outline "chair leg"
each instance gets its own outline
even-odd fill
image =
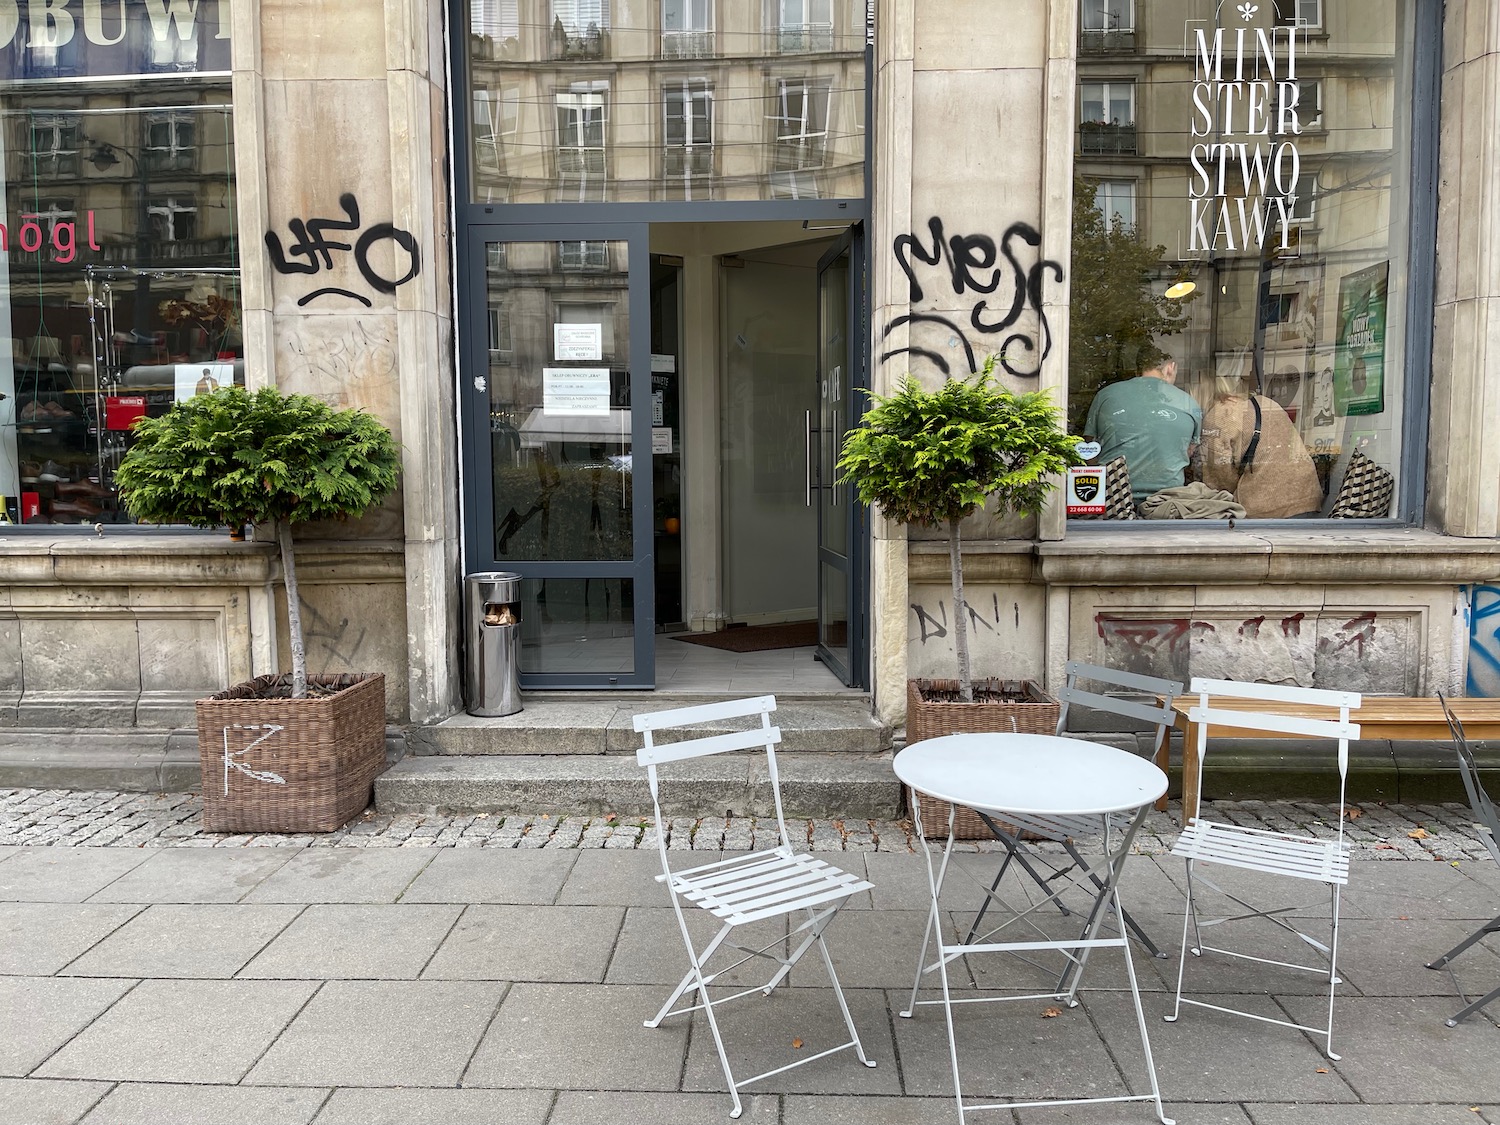
[[[701,980],[701,971],[696,971],[699,978],[699,993],[703,1002],[703,1010],[713,1038],[715,1046],[732,1100],[733,1106],[729,1116],[733,1119],[738,1119],[744,1110],[738,1092],[738,1086],[732,1072],[715,1014],[707,990],[707,985]]]
[[[1179,955],[1179,967],[1173,1013],[1164,1017],[1164,1022],[1176,1022],[1180,1016],[1185,966],[1189,950],[1188,939],[1190,925],[1194,926],[1194,936],[1198,937],[1196,930],[1196,909],[1193,876],[1193,862],[1190,858],[1186,861],[1187,875],[1187,887],[1182,938]],[[1199,949],[1192,949],[1193,955],[1199,955]]]
[[[1470,1015],[1494,1001],[1500,1000],[1500,986],[1466,1006],[1449,1019],[1445,1020],[1446,1026],[1455,1027]]]
[[[835,995],[858,1058],[866,1067],[875,1068],[877,1063],[867,1057],[855,1026],[822,933],[822,926],[816,930],[815,939],[821,953]]]
[[[1432,962],[1425,966],[1430,969],[1441,969],[1445,967],[1458,955],[1474,944],[1491,934],[1500,934],[1500,915],[1480,927],[1460,943]]]
[[[1335,991],[1340,979],[1337,975],[1336,960],[1338,941],[1340,894],[1339,884],[1332,884],[1331,889],[1332,908],[1331,931],[1331,939],[1329,953],[1329,992],[1327,1026],[1327,1032],[1325,1038],[1325,1052],[1331,1060],[1337,1061],[1342,1058],[1332,1050],[1332,1033],[1334,1009]]]
[[[703,979],[700,966],[710,958],[732,930],[733,926],[726,924],[709,944],[704,949],[701,955],[694,952],[689,935],[683,929],[683,939],[688,951],[691,968],[652,1020],[645,1021],[644,1026],[648,1028],[658,1027],[680,998],[691,988],[697,986]]]

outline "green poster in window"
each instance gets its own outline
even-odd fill
[[[1340,281],[1334,377],[1336,411],[1339,416],[1377,415],[1384,410],[1384,374],[1388,263],[1383,262],[1345,277]]]

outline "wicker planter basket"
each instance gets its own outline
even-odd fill
[[[204,804],[203,828],[218,832],[330,832],[342,826],[368,806],[374,778],[385,769],[385,698],[383,673],[309,677],[309,684],[339,689],[329,695],[300,699],[255,697],[271,685],[289,683],[290,676],[261,676],[196,703]]]
[[[957,680],[908,680],[906,728],[907,744],[952,734],[994,732],[1011,732],[1054,735],[1060,712],[1060,703],[1042,691],[1036,681],[974,680],[974,693],[995,692],[1007,696],[1003,700],[969,703],[924,700],[923,691],[957,693]],[[924,834],[929,837],[946,836],[950,804],[921,794],[912,794],[919,802]],[[959,807],[955,823],[956,839],[992,839],[992,833],[975,811]]]

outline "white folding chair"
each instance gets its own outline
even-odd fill
[[[1448,702],[1440,693],[1438,697],[1443,708],[1458,755],[1462,780],[1475,818],[1474,827],[1492,858],[1500,865],[1500,812],[1490,798],[1479,777],[1476,759],[1466,740],[1462,723],[1449,706]],[[1431,969],[1447,969],[1462,999],[1467,1000],[1451,970],[1450,963],[1458,955],[1487,936],[1500,934],[1500,915],[1483,924],[1464,940],[1427,966]],[[1445,1022],[1451,1028],[1474,1012],[1500,999],[1500,986],[1465,1006]]]
[[[999,887],[1012,860],[1033,880],[1065,916],[1071,912],[1060,896],[1069,884],[1086,888],[1097,901],[1104,893],[1105,883],[1079,850],[1078,843],[1101,837],[1109,827],[1122,828],[1105,817],[1043,817],[1026,814],[1007,814],[1004,823],[979,810],[979,814],[1006,848],[1006,855],[971,926],[966,942],[975,940],[990,903],[1000,901]],[[1165,769],[1164,755],[1174,719],[1173,702],[1183,689],[1182,683],[1069,660],[1065,666],[1066,680],[1057,697],[1062,704],[1055,733],[1063,736],[1072,705],[1076,705],[1155,725],[1152,758]],[[1050,863],[1043,855],[1025,847],[1021,833],[1060,843],[1071,861],[1066,867]],[[1162,697],[1161,702],[1145,702],[1111,696],[1079,687],[1080,680]],[[1167,957],[1127,911],[1122,919],[1127,928],[1154,958]],[[1070,965],[1059,984],[1059,991],[1066,991],[1067,977],[1078,966]]]
[[[773,695],[641,714],[634,717],[634,729],[645,738],[637,760],[646,770],[658,826],[663,823],[659,791],[658,765],[751,748],[765,749],[778,829],[777,846],[726,860],[673,871],[664,834],[658,831],[658,845],[663,871],[656,881],[666,883],[690,964],[689,970],[647,1027],[657,1027],[667,1016],[703,1010],[733,1099],[732,1119],[741,1116],[740,1088],[851,1047],[867,1068],[877,1064],[866,1056],[850,1014],[823,933],[847,899],[874,886],[809,854],[796,852],[785,825],[774,746],[782,740],[769,718],[776,705]],[[849,1041],[739,1082],[734,1078],[714,1011],[715,1007],[755,992],[769,996],[813,944],[819,949],[850,1037]],[[711,1000],[708,987],[720,976],[758,956],[779,965],[766,984]],[[801,922],[760,949],[727,940],[738,926],[801,914]],[[754,729],[656,744],[657,732],[758,715],[762,724]],[[700,950],[694,947],[683,907],[705,910],[722,924],[717,934]],[[703,966],[723,947],[745,954],[735,963],[708,973]],[[674,1011],[673,1006],[687,993],[694,992],[700,1002]],[[786,957],[771,951],[773,946],[795,943]]]
[[[1209,726],[1276,733],[1291,737],[1336,740],[1339,781],[1337,828],[1332,838],[1317,838],[1193,818],[1173,846],[1171,853],[1187,861],[1187,902],[1184,919],[1183,948],[1197,958],[1209,952],[1328,977],[1328,1018],[1326,1027],[1308,1026],[1183,997],[1183,980],[1186,956],[1180,957],[1176,1001],[1168,1022],[1176,1021],[1184,1003],[1323,1035],[1327,1057],[1338,1060],[1331,1048],[1334,990],[1340,980],[1336,970],[1340,890],[1348,882],[1349,848],[1344,842],[1343,823],[1349,740],[1359,738],[1360,727],[1350,721],[1349,713],[1362,705],[1359,693],[1193,678],[1189,691],[1199,698],[1188,714],[1196,729],[1196,749],[1199,759],[1199,798]],[[1300,904],[1261,909],[1219,887],[1196,870],[1202,864],[1224,866],[1328,886],[1331,897],[1331,934],[1327,944],[1301,931],[1285,917]],[[1309,965],[1276,960],[1204,944],[1201,933],[1214,925],[1259,919],[1269,921],[1309,945],[1326,963]],[[1201,920],[1196,886],[1202,882],[1247,912]],[[1330,717],[1307,717],[1312,710]],[[1187,945],[1190,926],[1194,944]]]

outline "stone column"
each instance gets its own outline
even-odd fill
[[[1500,534],[1500,443],[1495,442],[1495,419],[1500,416],[1500,255],[1500,179],[1494,172],[1500,161],[1500,14],[1492,0],[1448,0],[1444,14],[1436,276],[1429,453],[1428,515],[1435,527],[1452,535],[1490,537]]]
[[[304,599],[326,618],[331,636],[323,665],[363,664],[386,671],[391,717],[425,721],[448,714],[457,706],[458,541],[456,443],[449,254],[445,69],[441,0],[391,0],[375,5],[321,0],[264,0],[235,6],[234,84],[247,359],[251,386],[273,383],[285,391],[310,394],[340,406],[359,406],[382,418],[403,445],[403,475],[399,493],[354,524],[299,529],[299,557],[319,554],[319,541],[337,541],[343,550],[357,543],[362,559],[358,584],[334,566],[304,591]]]

